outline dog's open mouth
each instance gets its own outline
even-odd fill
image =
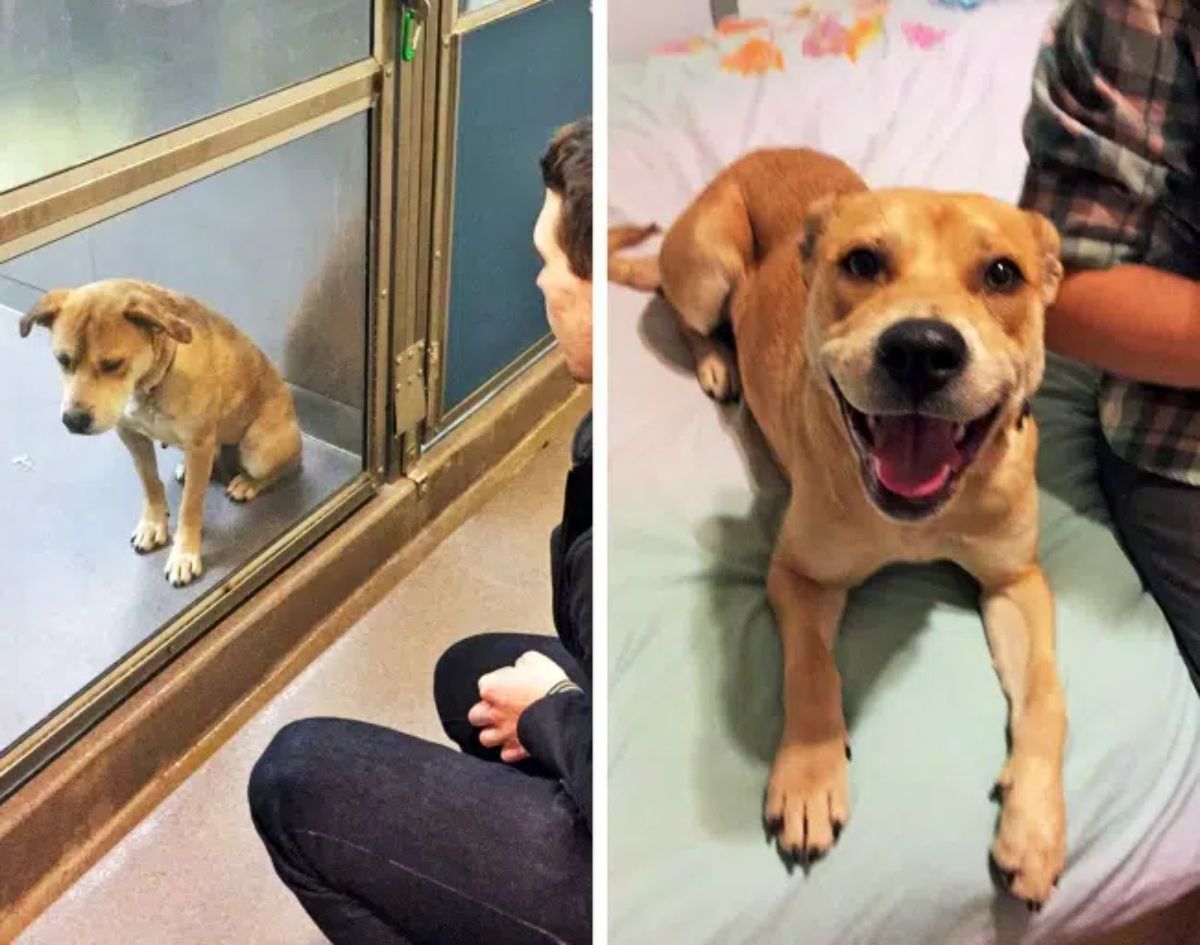
[[[999,413],[1000,403],[978,418],[964,423],[919,413],[869,415],[853,408],[834,382],[834,389],[851,438],[862,462],[863,473],[869,494],[882,511],[897,518],[921,518],[938,509],[952,493],[955,482],[976,457]]]

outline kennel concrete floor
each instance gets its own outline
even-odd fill
[[[128,540],[140,513],[142,491],[129,455],[114,433],[91,437],[71,436],[61,424],[59,371],[50,354],[48,333],[39,330],[26,339],[18,337],[16,311],[0,308],[0,751],[141,642],[359,472],[360,458],[306,435],[303,473],[242,508],[228,501],[217,484],[210,487],[206,505],[202,579],[183,589],[172,588],[163,577],[167,549],[142,557],[133,552]],[[177,525],[180,488],[171,474],[182,453],[159,449],[159,467],[167,488],[172,530]]]
[[[549,445],[502,486],[499,492],[374,605],[337,642],[305,670],[26,931],[17,945],[167,943],[183,945],[311,945],[325,941],[276,877],[249,820],[245,798],[246,781],[254,762],[279,727],[299,717],[326,715],[360,718],[444,742],[431,701],[431,672],[439,654],[456,639],[486,630],[509,629],[551,633],[548,536],[561,511],[561,489],[569,458],[569,433],[580,414],[578,410],[558,424]]]

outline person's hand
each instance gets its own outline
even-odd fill
[[[501,747],[501,760],[512,764],[530,756],[520,743],[517,734],[518,722],[521,714],[527,707],[546,695],[553,686],[568,679],[563,669],[551,659],[536,651],[529,651],[520,656],[514,665],[500,668],[481,677],[478,682],[480,701],[469,711],[468,718],[471,724],[481,729],[479,736],[480,744],[486,747]]]

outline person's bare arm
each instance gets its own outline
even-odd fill
[[[1183,388],[1200,388],[1200,282],[1144,265],[1121,265],[1105,270],[1081,270],[1067,274],[1056,302],[1046,318],[1046,342],[1051,351],[1098,366],[1109,372],[1144,382]]]

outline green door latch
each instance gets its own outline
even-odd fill
[[[428,0],[402,0],[400,31],[400,55],[403,62],[413,62],[419,45],[421,35],[429,9]]]

